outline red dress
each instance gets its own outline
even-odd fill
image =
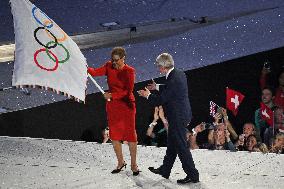
[[[133,92],[135,77],[135,69],[127,65],[125,65],[121,70],[113,69],[111,61],[107,61],[105,65],[99,68],[88,68],[88,72],[93,76],[101,76],[106,75],[109,88],[109,92],[111,93],[112,97],[112,101],[106,101],[106,106],[107,118],[110,134],[110,140],[119,140],[131,142],[137,142],[137,136],[135,126],[135,117],[136,113],[135,98]]]

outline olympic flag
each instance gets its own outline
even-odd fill
[[[76,43],[50,18],[43,12],[28,0],[10,0],[14,23],[15,41],[15,55],[14,68],[12,82],[12,86],[27,86],[40,87],[52,90],[58,93],[63,94],[69,97],[73,97],[78,101],[85,101],[87,82],[87,65],[86,60]]]

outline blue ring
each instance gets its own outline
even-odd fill
[[[43,12],[40,10],[40,11],[51,23],[51,24],[47,26],[42,23],[41,22],[35,15],[35,11],[37,8],[35,5],[32,10],[33,17],[35,18],[36,22],[37,22],[41,25],[45,27],[49,28],[53,27],[53,23],[51,19]]]

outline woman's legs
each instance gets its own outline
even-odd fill
[[[128,142],[129,148],[131,159],[131,170],[135,172],[138,171],[137,162],[136,163],[137,148],[137,142]]]
[[[124,160],[122,152],[122,146],[120,141],[117,141],[113,140],[112,142],[113,146],[118,162],[117,168],[119,168],[124,164]]]

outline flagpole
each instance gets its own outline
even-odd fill
[[[88,72],[88,76],[95,85],[99,90],[102,94],[105,94],[105,92],[102,88],[90,74]],[[107,101],[110,101],[110,99],[107,99]]]

